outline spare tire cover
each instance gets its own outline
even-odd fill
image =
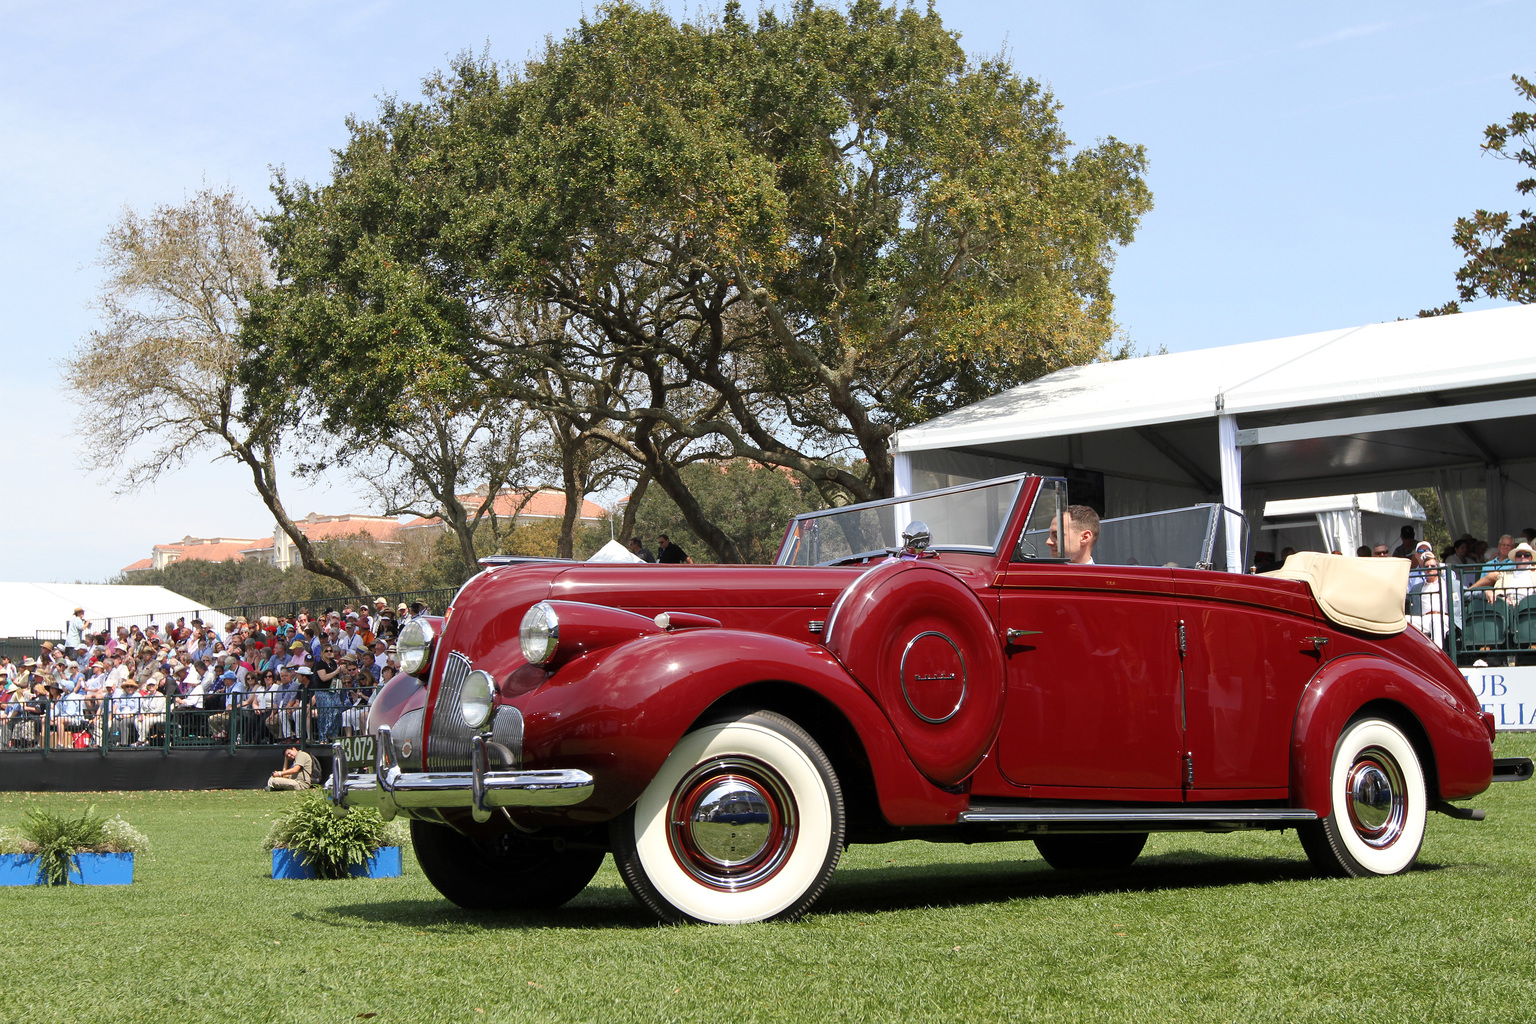
[[[964,781],[978,766],[998,734],[1004,697],[1002,655],[994,623],[971,588],[934,562],[894,561],[872,568],[843,592],[829,616],[825,646],[881,704],[917,769],[935,783],[948,786]]]

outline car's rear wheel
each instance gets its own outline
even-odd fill
[[[600,867],[604,854],[600,848],[577,848],[512,830],[486,838],[473,838],[445,825],[413,819],[409,824],[416,857],[426,877],[442,895],[463,908],[474,910],[549,910],[563,905],[585,888]]]
[[[1367,717],[1348,724],[1338,740],[1330,772],[1331,813],[1320,820],[1298,828],[1303,847],[1314,866],[1323,873],[1344,876],[1392,875],[1405,871],[1415,862],[1423,841],[1427,814],[1426,783],[1415,749],[1403,731],[1391,721]]]
[[[1148,837],[1146,833],[1108,833],[1104,834],[1072,834],[1037,836],[1034,841],[1042,857],[1054,868],[1061,870],[1109,871],[1128,868],[1142,852]]]
[[[845,837],[845,810],[838,780],[826,754],[801,727],[777,713],[762,711],[698,728],[680,741],[632,809],[613,822],[610,839],[619,872],[638,901],[665,920],[734,923],[799,917],[820,896],[838,862]]]

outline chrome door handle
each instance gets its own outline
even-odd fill
[[[1013,628],[1008,628],[1005,634],[1007,643],[1011,645],[1016,644],[1025,636],[1040,635],[1041,631],[1019,629]]]

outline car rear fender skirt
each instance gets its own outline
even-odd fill
[[[1302,693],[1294,723],[1290,759],[1291,806],[1308,808],[1323,817],[1332,811],[1329,780],[1336,744],[1346,725],[1364,710],[1396,722],[1413,739],[1424,767],[1432,797],[1444,800],[1464,799],[1485,791],[1492,779],[1491,747],[1478,707],[1465,707],[1449,689],[1399,663],[1365,653],[1338,658],[1322,666]]]
[[[605,821],[623,812],[638,798],[677,743],[713,704],[763,681],[803,688],[820,696],[848,721],[864,746],[883,817],[893,825],[952,824],[968,801],[965,794],[934,785],[915,768],[876,703],[826,650],[815,644],[738,630],[702,629],[648,636],[580,658],[553,674],[547,684],[514,700],[525,718],[524,765],[544,769],[572,768],[590,772],[597,781],[591,798],[560,813],[568,821]]]

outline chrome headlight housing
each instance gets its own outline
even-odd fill
[[[477,669],[468,674],[461,687],[459,699],[459,708],[462,719],[466,725],[473,729],[481,728],[489,719],[492,707],[492,698],[494,690],[494,681],[487,672]]]
[[[430,648],[435,635],[432,626],[422,619],[418,618],[409,621],[402,627],[396,641],[396,647],[400,657],[402,672],[416,676],[429,660]]]
[[[559,622],[557,613],[549,603],[541,601],[529,608],[522,620],[519,633],[522,653],[529,664],[538,665],[544,664],[553,657],[559,642]]]

